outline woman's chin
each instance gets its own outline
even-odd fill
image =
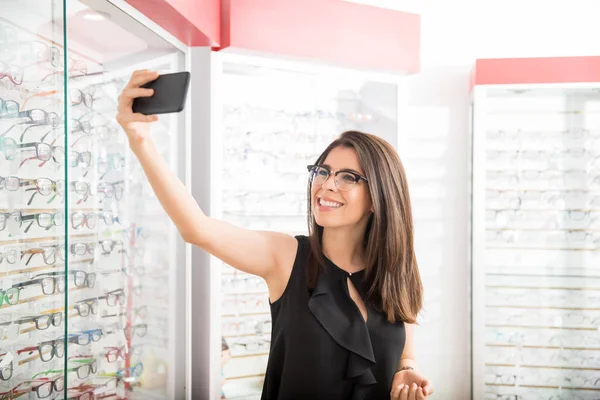
[[[332,218],[320,216],[319,217],[315,216],[315,221],[318,226],[325,228],[325,227],[329,228],[333,228],[338,227],[343,225],[336,219],[338,218]]]

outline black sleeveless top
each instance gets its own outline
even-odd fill
[[[405,328],[403,322],[393,324],[388,322],[384,314],[365,303],[368,315],[366,324],[359,309],[350,296],[346,280],[348,276],[364,300],[365,291],[362,282],[364,270],[351,275],[327,259],[324,273],[320,273],[314,289],[309,291],[306,275],[311,248],[307,236],[297,236],[298,250],[288,284],[281,298],[271,304],[272,323],[271,346],[262,395],[263,400],[282,400],[299,399],[304,400],[389,399],[393,375],[396,371],[405,343]]]

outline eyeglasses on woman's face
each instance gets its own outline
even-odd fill
[[[312,186],[319,186],[324,184],[328,180],[332,173],[334,173],[334,181],[337,188],[342,191],[348,191],[361,181],[368,183],[368,179],[353,171],[347,170],[332,171],[329,167],[322,165],[308,165],[307,168]]]

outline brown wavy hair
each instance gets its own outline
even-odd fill
[[[325,149],[315,162],[319,166],[333,149],[339,147],[352,148],[357,152],[360,164],[367,178],[374,211],[368,222],[363,243],[366,263],[365,274],[366,302],[385,314],[390,322],[399,322],[416,323],[417,316],[422,309],[423,295],[423,287],[416,259],[414,245],[412,211],[404,167],[395,149],[385,140],[374,135],[356,131],[348,131],[343,133]],[[311,207],[311,183],[309,178],[308,189],[308,223],[311,254],[307,276],[310,287],[314,287],[319,273],[325,264],[322,246],[323,227],[317,225]]]

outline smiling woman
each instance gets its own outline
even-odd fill
[[[267,282],[272,319],[271,339],[260,342],[270,348],[262,395],[262,399],[380,399],[389,398],[407,400],[423,399],[433,391],[429,381],[416,372],[413,353],[412,327],[422,306],[423,290],[414,252],[411,208],[404,170],[398,155],[391,145],[377,136],[356,131],[345,132],[326,149],[308,169],[308,212],[309,236],[293,236],[277,232],[248,230],[205,215],[186,188],[170,170],[152,141],[149,123],[156,121],[157,116],[136,114],[130,109],[134,98],[153,95],[141,86],[158,75],[150,71],[135,71],[120,97],[118,120],[128,137],[131,148],[139,160],[157,197],[185,240],[205,250],[234,268],[263,278]]]
[[[326,264],[319,255],[323,253],[322,245],[325,228],[347,228],[364,239],[365,270],[370,295],[379,308],[384,311],[389,322],[401,320],[411,323],[416,323],[416,317],[422,306],[422,286],[414,251],[412,213],[409,193],[403,166],[397,153],[386,141],[376,136],[350,130],[330,144],[317,160],[317,165],[313,169],[309,186],[309,222],[311,245],[317,262],[312,262],[308,281],[314,283],[318,273],[316,266]],[[335,172],[335,179],[329,179],[332,167]],[[365,176],[373,177],[369,181]]]

